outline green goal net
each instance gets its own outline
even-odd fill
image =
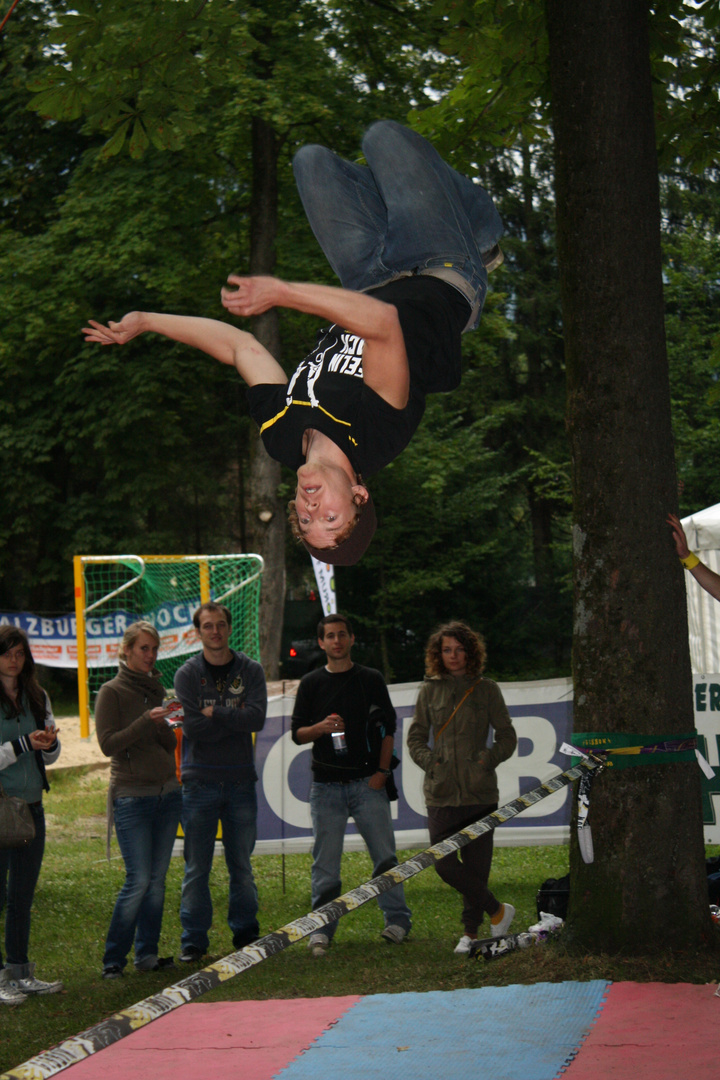
[[[158,630],[160,642],[157,666],[166,689],[171,690],[175,671],[201,647],[191,618],[199,605],[210,600],[225,605],[232,614],[230,646],[259,660],[259,602],[263,562],[259,554],[237,555],[175,556],[148,556],[128,555],[75,557],[75,584],[81,733],[87,737],[90,717],[99,687],[117,673],[117,651],[126,628],[139,619],[149,620]]]

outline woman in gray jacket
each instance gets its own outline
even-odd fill
[[[42,865],[45,843],[45,820],[42,802],[43,791],[49,789],[44,767],[56,761],[61,751],[49,698],[37,681],[34,661],[25,631],[10,625],[0,626],[0,783],[6,795],[19,797],[28,803],[35,825],[35,838],[23,847],[0,850],[0,918],[5,911],[5,959],[0,955],[0,1004],[21,1004],[31,995],[53,994],[64,989],[61,980],[45,981],[35,977],[35,964],[30,962],[28,955],[33,898]]]
[[[499,797],[495,767],[512,755],[518,740],[498,685],[482,675],[486,661],[485,641],[463,622],[455,621],[442,626],[429,638],[425,656],[426,678],[420,690],[407,744],[411,757],[425,772],[424,790],[431,843],[436,844],[497,809]],[[505,935],[516,912],[510,903],[499,903],[488,887],[493,848],[492,830],[434,864],[441,878],[463,895],[462,923],[465,930],[454,952],[468,953],[486,911],[490,917],[492,937]],[[490,727],[494,732],[493,745],[487,746]]]
[[[134,939],[136,969],[145,971],[174,966],[173,957],[159,958],[158,947],[164,904],[165,879],[180,818],[182,799],[175,768],[176,736],[166,721],[170,711],[162,705],[166,693],[155,668],[160,640],[154,625],[140,620],[126,629],[119,653],[119,674],[100,688],[95,709],[96,733],[102,752],[111,759],[111,780],[108,804],[109,822],[114,822],[127,877],[117,898],[105,946],[102,977],[110,979],[121,977]]]

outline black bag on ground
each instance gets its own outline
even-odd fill
[[[709,901],[711,904],[720,905],[720,855],[706,860],[706,868],[709,896]]]
[[[541,912],[545,912],[556,916],[565,920],[567,916],[569,899],[569,874],[559,879],[551,878],[543,882],[536,896],[537,917],[539,921]]]

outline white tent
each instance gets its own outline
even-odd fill
[[[694,674],[709,674],[720,673],[720,603],[699,586],[691,574],[685,573],[686,584],[690,649],[692,669]],[[704,563],[720,575],[720,504],[716,504],[682,519],[690,550],[696,552]]]

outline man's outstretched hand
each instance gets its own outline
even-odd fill
[[[274,277],[264,276],[243,277],[231,274],[228,278],[228,284],[236,286],[235,290],[224,286],[221,291],[221,299],[224,307],[233,314],[246,317],[261,314],[273,307],[282,305],[281,295],[284,282]]]
[[[144,326],[141,312],[132,312],[127,314],[118,322],[111,321],[105,326],[93,320],[89,320],[90,326],[82,328],[85,335],[85,341],[108,345],[114,344],[123,345],[143,332]]]

